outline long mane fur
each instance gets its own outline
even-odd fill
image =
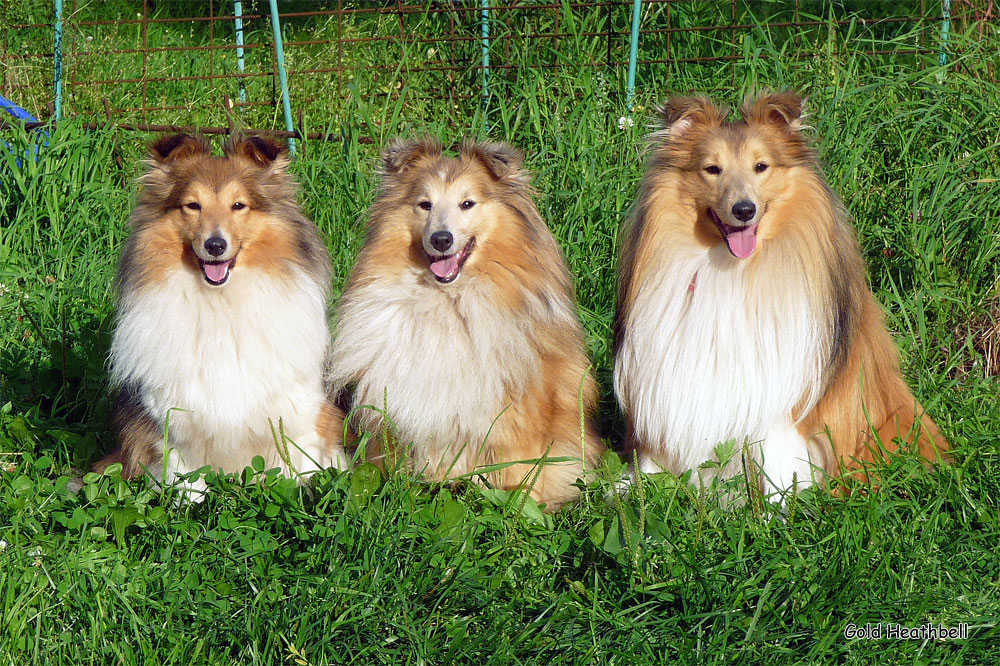
[[[896,448],[893,438],[914,439],[921,454],[934,460],[948,445],[902,380],[896,352],[884,325],[884,318],[869,289],[860,249],[845,209],[826,182],[802,127],[802,100],[792,93],[765,93],[744,103],[740,121],[726,122],[727,112],[703,97],[673,97],[660,109],[661,129],[652,135],[654,143],[631,221],[624,230],[614,322],[615,386],[627,420],[626,448],[634,452],[651,454],[678,473],[711,456],[712,446],[727,439],[762,438],[773,420],[787,417],[808,444],[811,460],[831,475],[858,466]],[[779,230],[774,238],[763,241],[755,257],[740,263],[727,255],[722,239],[699,230],[699,217],[705,214],[696,204],[697,151],[708,133],[736,144],[752,133],[764,137],[785,172],[782,196],[769,202],[764,222]],[[671,376],[668,369],[686,368],[686,351],[698,357],[695,377]],[[698,434],[724,435],[714,442],[693,443]],[[664,416],[692,413],[687,426],[677,426],[684,417]],[[730,294],[745,288],[742,302]],[[740,387],[739,395],[726,393],[727,388]],[[730,350],[744,346],[743,358]]]
[[[596,406],[596,386],[589,372],[582,331],[577,319],[571,280],[558,245],[535,206],[529,175],[522,169],[522,154],[505,144],[464,142],[456,158],[447,156],[437,140],[394,141],[383,154],[383,184],[369,215],[367,240],[339,304],[331,376],[332,386],[353,386],[357,429],[394,435],[390,450],[370,445],[369,456],[381,460],[408,456],[413,469],[437,480],[469,474],[482,465],[559,456],[580,458],[583,450],[588,467],[594,464],[601,447],[591,416]],[[472,178],[497,213],[477,223],[487,239],[476,245],[473,257],[454,285],[434,284],[413,223],[414,194],[425,179]],[[531,493],[554,507],[576,493],[570,485],[582,467],[575,465],[544,465]],[[530,466],[514,465],[491,475],[492,483],[502,487],[518,486],[530,472]],[[577,399],[582,381],[587,440],[581,445]],[[360,406],[387,407],[390,425],[380,412]]]
[[[297,204],[295,179],[287,173],[288,155],[279,144],[259,136],[235,137],[224,147],[225,157],[212,156],[209,144],[199,136],[173,135],[154,141],[117,274],[116,328],[110,352],[111,381],[119,391],[111,421],[119,448],[96,465],[97,470],[120,461],[127,477],[149,470],[156,475],[164,455],[164,432],[169,417],[170,476],[207,465],[237,472],[260,454],[269,466],[282,464],[268,421],[281,419],[286,433],[305,453],[292,449],[291,460],[297,471],[346,462],[341,444],[342,415],[329,400],[323,385],[326,356],[329,350],[328,301],[331,271],[328,255],[319,231]],[[249,208],[240,225],[221,218],[214,223],[227,228],[237,249],[232,279],[219,289],[206,286],[181,209],[184,195],[193,185],[217,194],[237,182]]]

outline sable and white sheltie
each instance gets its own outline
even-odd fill
[[[626,446],[641,470],[682,472],[712,458],[715,446],[730,439],[747,445],[760,470],[761,489],[767,493],[810,484],[817,469],[832,475],[880,457],[877,441],[888,451],[897,449],[893,439],[916,440],[921,455],[933,460],[949,446],[906,386],[882,314],[867,284],[863,259],[845,210],[827,185],[802,130],[802,100],[792,92],[761,95],[744,103],[740,121],[725,122],[727,113],[703,97],[672,97],[661,109],[662,130],[658,133],[621,255],[617,311],[614,324],[615,388],[627,420]],[[740,470],[738,455],[725,474]]]
[[[515,464],[483,475],[496,488],[530,487],[531,496],[551,509],[579,494],[572,482],[597,461],[603,449],[592,419],[597,397],[573,300],[571,280],[556,241],[536,209],[520,152],[501,143],[463,143],[456,158],[444,155],[439,141],[427,139],[393,142],[384,153],[381,191],[371,210],[367,240],[339,304],[330,387],[354,385],[353,406],[358,407],[356,427],[374,433],[367,450],[369,460],[407,460],[415,471],[437,481],[473,474],[481,466],[547,458],[541,465]],[[579,407],[581,391],[586,421],[583,443]],[[386,417],[363,404],[386,409]]]
[[[200,136],[166,135],[151,146],[151,159],[131,221],[131,233],[117,271],[117,323],[111,350],[111,375],[121,390],[114,406],[112,426],[119,448],[96,465],[99,470],[118,460],[129,477],[146,470],[158,478],[165,467],[167,481],[206,465],[239,472],[258,454],[272,467],[288,462],[298,474],[346,464],[342,443],[343,414],[330,401],[323,382],[330,339],[327,316],[331,266],[320,233],[296,203],[296,184],[286,170],[289,158],[281,146],[263,137],[236,138],[224,147],[225,157],[211,156],[209,145]],[[280,423],[288,441],[274,437]],[[167,463],[163,464],[166,431]]]

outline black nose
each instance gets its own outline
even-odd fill
[[[746,222],[752,219],[756,213],[756,207],[754,203],[749,201],[743,200],[745,201],[740,201],[733,205],[732,209],[732,213],[735,218],[741,221]]]
[[[447,231],[439,231],[433,233],[430,238],[430,242],[433,247],[440,252],[445,252],[453,245],[453,236],[451,232]]]
[[[205,241],[204,244],[205,249],[212,257],[217,257],[223,254],[227,248],[227,242],[223,238],[216,236],[212,236]]]

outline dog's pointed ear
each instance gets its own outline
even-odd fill
[[[384,177],[397,175],[403,172],[423,159],[440,156],[442,152],[442,145],[437,139],[429,137],[407,140],[399,139],[394,139],[382,153],[382,173]]]
[[[711,100],[704,96],[672,96],[657,110],[660,121],[660,130],[654,135],[660,138],[680,138],[695,129],[719,126],[723,123],[728,112],[726,108],[717,107]]]
[[[790,91],[776,93],[765,91],[755,97],[746,99],[742,108],[742,115],[748,124],[771,125],[796,131],[801,130],[803,126],[802,122],[804,117],[805,99]]]
[[[226,144],[223,149],[226,156],[232,158],[239,157],[247,160],[262,168],[273,168],[284,169],[289,163],[288,155],[285,145],[269,137],[261,135],[235,135]]]
[[[526,183],[531,179],[523,169],[524,155],[522,151],[506,143],[500,142],[480,142],[464,141],[459,149],[459,153],[462,158],[479,160],[496,180],[505,180]]]
[[[180,160],[192,157],[211,154],[211,149],[207,141],[200,135],[180,134],[164,135],[150,144],[149,155],[154,163],[164,167]]]

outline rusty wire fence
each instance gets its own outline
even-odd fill
[[[49,0],[4,3],[0,20],[0,95],[38,118],[48,118],[60,106],[62,114],[96,124],[141,129],[196,126],[209,133],[230,131],[234,122],[262,129],[284,128],[280,70],[285,69],[295,134],[335,135],[348,99],[390,104],[403,98],[406,112],[422,112],[442,102],[458,107],[511,99],[517,79],[528,70],[573,78],[582,70],[599,71],[610,98],[624,99],[630,55],[633,0],[588,1],[442,0],[419,2],[282,1],[274,17],[266,0],[108,0],[98,3],[66,0],[60,16]],[[675,68],[730,68],[735,79],[737,63],[768,55],[757,48],[762,34],[787,57],[812,58],[850,49],[917,67],[946,57],[948,26],[995,20],[992,0],[791,0],[787,2],[749,2],[745,0],[641,0],[635,59],[637,89],[667,89]],[[61,86],[53,84],[61,50]],[[58,49],[54,39],[59,18],[62,39]]]

